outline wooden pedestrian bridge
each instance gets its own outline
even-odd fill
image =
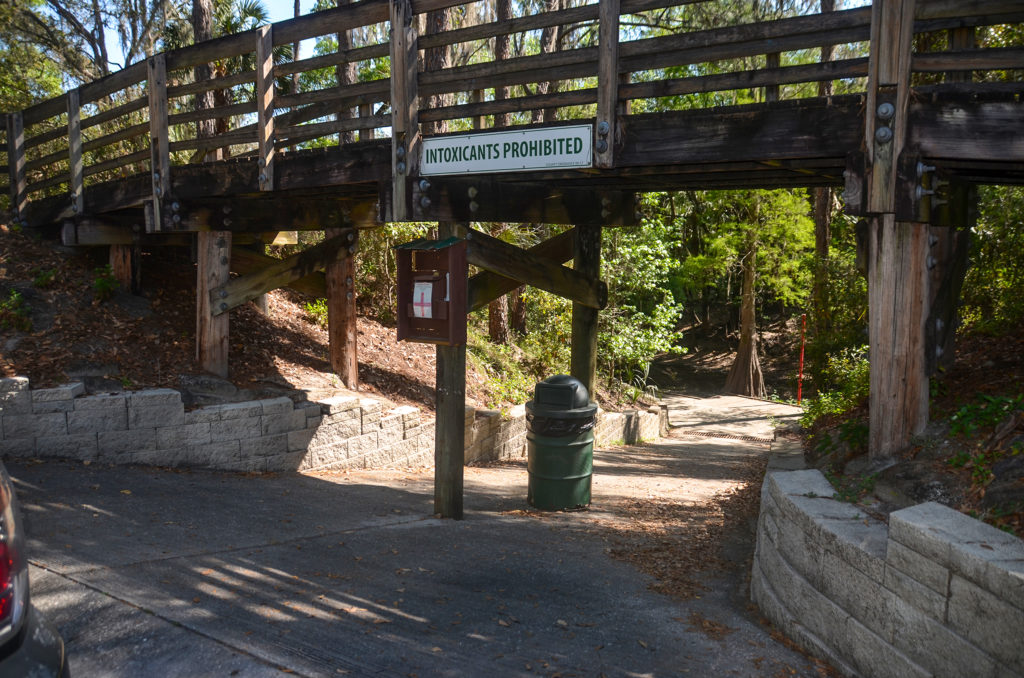
[[[695,0],[601,0],[586,4],[551,0],[544,11],[518,16],[487,3],[446,0],[367,0],[159,54],[50,100],[3,115],[3,145],[13,221],[60,236],[68,245],[107,245],[128,272],[142,248],[198,242],[198,352],[208,370],[227,372],[227,310],[278,286],[319,278],[332,308],[332,363],[348,384],[355,381],[353,259],[359,231],[387,221],[438,221],[442,235],[463,232],[469,222],[509,221],[572,224],[574,229],[525,253],[469,230],[468,262],[485,270],[468,281],[469,309],[478,308],[525,281],[574,300],[573,372],[590,385],[596,358],[596,314],[603,302],[600,278],[600,227],[637,224],[636,193],[680,189],[804,187],[841,187],[847,212],[865,217],[871,320],[873,378],[871,452],[884,455],[900,448],[927,423],[927,375],[953,326],[941,298],[958,294],[953,253],[973,214],[972,188],[980,183],[1020,183],[1024,176],[1024,0],[878,0],[867,6],[827,11],[805,8],[792,15],[709,26]],[[270,241],[279,231],[327,230],[325,243],[282,264],[239,246]],[[439,368],[439,433],[444,422],[442,399],[460,391],[459,360],[455,352]],[[316,57],[282,60],[280,47],[323,38]]]

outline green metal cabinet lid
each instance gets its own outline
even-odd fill
[[[535,396],[533,400],[527,402],[526,408],[529,413],[537,417],[570,418],[581,418],[595,416],[597,409],[597,404],[590,401],[587,389],[578,379],[568,375],[555,375],[537,384],[535,388]]]

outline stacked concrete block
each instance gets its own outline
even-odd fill
[[[764,482],[750,593],[764,614],[804,648],[827,660],[847,676],[1024,676],[1024,649],[1019,641],[1019,629],[1024,627],[1024,542],[947,507],[930,503],[891,513],[888,527],[854,506],[834,500],[832,487],[817,470],[770,472]]]
[[[371,468],[432,465],[434,454],[434,422],[424,418],[417,408],[405,406],[385,411],[380,400],[341,394],[313,402],[285,397],[210,406],[186,412],[179,392],[171,389],[152,389],[128,393],[85,395],[83,386],[77,383],[53,388],[32,390],[26,378],[0,379],[0,453],[21,456],[57,457],[117,463],[217,469],[244,472]],[[526,454],[525,406],[520,405],[508,411],[465,409],[465,457],[467,462],[523,458]],[[625,415],[605,415],[604,422],[612,440],[623,440]],[[650,423],[638,417],[657,417],[647,411],[632,415],[640,432],[652,430]],[[598,444],[606,444],[608,437],[598,433]]]

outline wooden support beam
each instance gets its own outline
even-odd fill
[[[617,139],[620,135],[617,118],[619,80],[619,32],[620,0],[599,0],[599,36],[597,122],[594,132],[595,165],[602,168],[610,168],[614,166],[614,153]]]
[[[168,116],[166,56],[162,53],[147,59],[148,75],[150,142],[150,155],[152,183],[154,223],[161,224],[161,201],[169,199],[171,188],[170,165],[170,150]]]
[[[597,356],[598,316],[598,309],[603,308],[604,304],[598,307],[582,304],[574,301],[572,309],[570,373],[586,387],[591,399],[595,398]],[[574,271],[584,279],[603,285],[600,281],[601,251],[601,230],[600,226],[580,225],[575,228],[574,255]]]
[[[564,224],[631,225],[636,222],[634,195],[630,192],[604,188],[569,188],[539,183],[513,183],[483,176],[472,178],[432,177],[419,188],[419,196],[429,198],[429,205],[425,207],[421,202],[414,204],[413,215],[420,220],[455,220],[491,222],[512,221],[531,223]]]
[[[146,232],[165,231],[200,231],[214,229],[241,232],[262,232],[274,230],[321,230],[333,224],[344,223],[363,228],[378,226],[377,215],[377,201],[352,201],[318,198],[301,198],[269,194],[265,197],[235,197],[231,198],[165,201],[161,228],[156,228],[147,217]]]
[[[595,276],[562,266],[548,259],[530,255],[526,251],[481,232],[469,229],[466,235],[468,263],[566,298],[590,308],[601,309],[607,304],[607,286]]]
[[[434,510],[441,518],[463,519],[463,501],[465,446],[466,345],[461,344],[452,346],[440,345],[436,346],[435,467]],[[469,225],[441,221],[438,225],[438,239],[463,235]]]
[[[197,360],[204,370],[221,377],[228,377],[229,333],[229,314],[222,312],[221,306],[222,300],[218,299],[215,307],[211,299],[211,291],[225,285],[229,280],[232,233],[225,231],[211,231],[197,233]]]
[[[418,96],[417,92],[418,60],[417,37],[411,0],[390,0],[390,22],[392,130],[392,217],[393,221],[407,221],[410,216],[408,208],[411,199],[412,183],[418,171],[420,138],[418,119]]]
[[[468,313],[485,307],[492,301],[513,291],[523,285],[522,281],[507,277],[488,271],[483,271],[471,277],[468,283],[468,299],[467,303]],[[575,235],[574,230],[570,229],[530,248],[526,252],[530,255],[561,264],[573,258]]]
[[[257,162],[259,166],[259,187],[261,191],[274,191],[275,128],[274,113],[274,98],[275,92],[274,81],[273,36],[272,25],[257,27],[256,60],[257,142]]]
[[[250,249],[236,246],[232,248],[231,259],[231,266],[232,272],[244,276],[251,274],[257,274],[263,271],[269,266],[277,263],[281,260],[264,254],[260,254]],[[314,272],[302,278],[290,282],[283,286],[315,298],[325,298],[327,294],[325,275],[320,272]],[[239,239],[236,233],[235,240]]]
[[[326,267],[333,261],[350,255],[349,248],[354,246],[356,231],[352,229],[340,229],[337,235],[313,247],[282,260],[276,260],[261,271],[228,280],[209,288],[207,299],[213,316],[218,316],[267,292],[290,284]]]
[[[347,389],[358,390],[357,322],[355,289],[354,284],[356,274],[355,253],[358,243],[358,232],[353,229],[341,229],[335,228],[324,231],[327,239],[340,238],[348,247],[342,252],[346,255],[329,260],[325,270],[328,316],[328,332],[331,368]]]
[[[24,124],[21,112],[13,112],[8,114],[7,121],[7,138],[9,177],[11,196],[11,203],[10,207],[13,219],[24,221],[28,204],[27,191]]]
[[[84,185],[83,142],[81,130],[80,93],[77,88],[71,90],[67,93],[69,160],[69,185],[70,200],[73,211],[76,215],[82,215],[84,208]]]

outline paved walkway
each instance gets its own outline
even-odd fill
[[[596,455],[592,511],[536,515],[526,510],[525,464],[466,469],[467,519],[459,522],[432,519],[432,473],[429,469],[314,476],[265,477],[75,465],[10,463],[27,519],[33,602],[57,623],[67,643],[74,676],[277,676],[284,672],[307,676],[706,676],[819,675],[812,662],[774,641],[747,605],[744,570],[701,575],[711,590],[699,598],[681,601],[650,591],[651,578],[608,555],[608,531],[596,528],[627,501],[684,499],[696,505],[735,485],[742,466],[768,449],[764,443],[687,436],[647,446],[601,450]],[[707,619],[733,630],[720,640],[692,620]],[[690,415],[673,412],[673,421],[691,420],[701,403],[687,399]],[[769,434],[763,419],[743,425],[760,437]],[[750,554],[749,533],[739,554]]]

